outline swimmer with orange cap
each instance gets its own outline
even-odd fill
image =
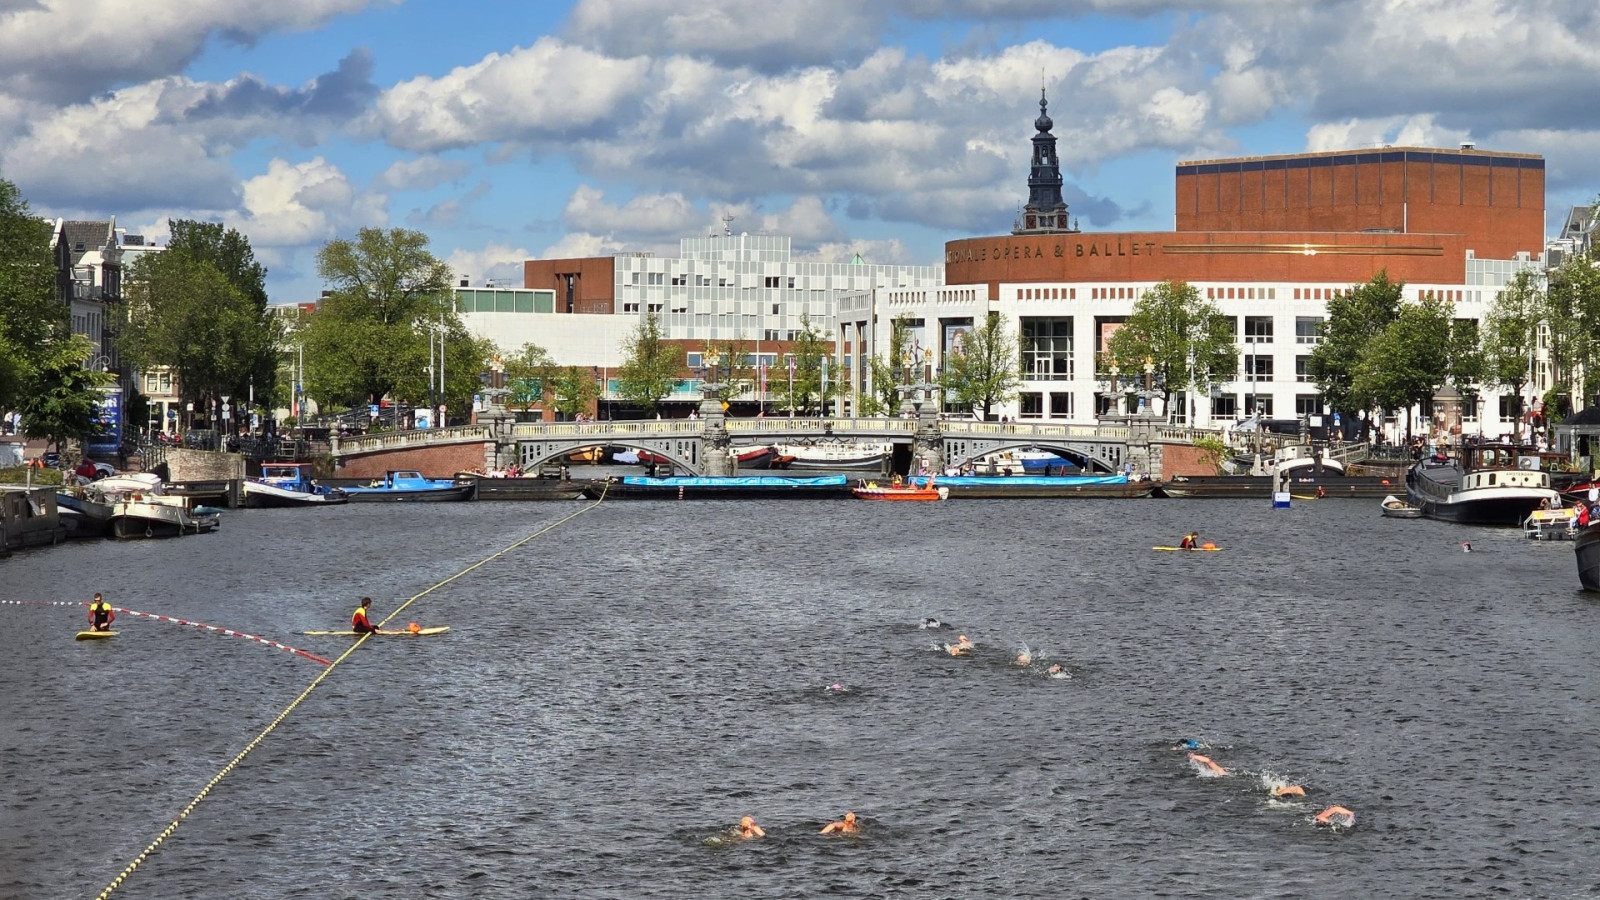
[[[1316,825],[1329,827],[1346,828],[1353,827],[1355,820],[1355,814],[1350,810],[1341,806],[1332,806],[1316,815],[1314,820]]]
[[[827,834],[840,833],[849,834],[858,832],[859,828],[855,814],[848,810],[842,820],[830,823],[820,830],[819,834]]]
[[[1220,776],[1225,776],[1229,774],[1227,770],[1208,757],[1194,752],[1188,752],[1187,758],[1205,771],[1213,775]]]
[[[746,839],[761,838],[766,836],[764,831],[755,821],[751,816],[746,815],[740,820],[735,837],[742,839]]]
[[[966,635],[963,634],[958,636],[958,641],[954,644],[946,644],[945,649],[953,656],[965,656],[970,655],[971,650],[976,646]]]

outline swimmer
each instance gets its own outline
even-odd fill
[[[1062,679],[1071,677],[1061,664],[1057,663],[1051,665],[1047,671],[1048,677]]]
[[[1332,806],[1316,815],[1314,820],[1316,825],[1337,828],[1348,828],[1353,827],[1355,820],[1355,814],[1350,810],[1341,806]]]
[[[1469,541],[1462,541],[1461,545],[1463,552],[1472,552],[1472,547]]]
[[[1291,797],[1305,797],[1305,791],[1303,787],[1293,784],[1276,787],[1271,792],[1273,797],[1280,799]]]
[[[842,684],[837,682],[828,686],[825,690],[832,692],[843,692],[847,689]]]
[[[1199,767],[1205,772],[1213,776],[1225,776],[1229,774],[1227,770],[1216,763],[1208,757],[1190,751],[1187,756],[1188,760]]]
[[[1031,655],[1028,651],[1024,650],[1017,655],[1014,660],[1014,664],[1020,667],[1027,667],[1031,665],[1033,661]]]
[[[746,816],[742,817],[734,835],[741,840],[765,837],[765,832],[755,821],[752,816]]]
[[[965,635],[963,634],[958,636],[956,644],[945,644],[944,647],[949,654],[953,656],[967,656],[975,648],[975,644]]]
[[[1188,750],[1192,751],[1201,749],[1204,745],[1199,741],[1195,739],[1184,739],[1171,749],[1178,750]]]
[[[957,645],[969,650],[974,648],[975,644],[964,634],[958,635]]]
[[[943,623],[939,619],[930,617],[924,619],[920,626],[923,629],[938,629],[944,627]]]
[[[847,811],[843,820],[830,823],[820,830],[819,834],[846,833],[844,834],[856,833],[859,829],[855,814],[851,811]]]

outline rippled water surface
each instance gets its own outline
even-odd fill
[[[1258,501],[956,501],[939,504],[664,502],[434,504],[230,512],[220,534],[160,542],[73,544],[0,561],[5,600],[78,601],[101,589],[115,605],[217,624],[335,657],[350,641],[298,633],[345,624],[358,596],[373,595],[376,615],[544,527],[548,532],[419,598],[398,620],[452,626],[439,638],[370,640],[331,673],[114,893],[118,897],[1095,897],[1590,897],[1600,890],[1600,717],[1596,714],[1600,603],[1579,592],[1570,545],[1526,543],[1518,533],[1379,518],[1375,501],[1321,501],[1275,511]],[[239,751],[324,671],[317,663],[234,637],[122,615],[113,641],[76,643],[82,608],[0,604],[0,898],[95,897]],[[1231,776],[1201,779],[1173,743],[1201,739]],[[953,659],[935,646],[958,632],[917,627],[929,615],[955,625],[979,644],[972,659]],[[1192,527],[1227,549],[1207,555],[1151,552]],[[1342,834],[1313,828],[1311,815],[1331,803],[1356,810],[1357,828]],[[730,845],[718,837],[746,813],[767,828],[766,840]],[[819,837],[816,830],[851,809],[865,822],[858,837]],[[1305,784],[1305,803],[1268,803],[1265,783]],[[1039,660],[1026,671],[1009,661],[1025,645]],[[1050,662],[1066,664],[1071,680],[1043,677]]]

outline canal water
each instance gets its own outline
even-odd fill
[[[1018,897],[1578,897],[1600,892],[1598,602],[1578,591],[1570,544],[1530,544],[1516,532],[1379,518],[1376,502],[1329,500],[1273,511],[1262,501],[667,502],[485,503],[228,512],[221,533],[162,542],[86,543],[19,555],[0,564],[7,604],[0,606],[0,897],[95,897],[323,668],[313,661],[235,637],[123,615],[110,642],[73,642],[85,611],[43,603],[84,600],[98,589],[117,605],[224,626],[335,657],[349,640],[298,634],[345,625],[358,596],[373,595],[377,615],[541,528],[548,532],[418,599],[399,619],[452,628],[442,637],[373,639],[353,654],[193,810],[114,897]],[[1195,738],[1230,776],[1203,778],[1174,744]],[[1314,813],[1335,803],[1356,811],[1356,828],[1336,834],[1312,825]],[[1153,553],[1193,527],[1222,553]],[[742,815],[753,815],[768,837],[739,845],[724,836]],[[816,834],[849,809],[864,823],[854,837]],[[971,658],[953,658],[937,647],[964,632],[978,644]],[[1303,784],[1305,802],[1270,802],[1267,786]],[[1027,670],[1010,663],[1025,646],[1036,660]],[[922,629],[927,616],[956,628]],[[1045,677],[1057,661],[1072,677]]]

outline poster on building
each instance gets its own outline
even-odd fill
[[[972,319],[951,319],[942,321],[943,330],[942,357],[946,358],[964,352],[966,338],[972,328]]]
[[[120,386],[113,385],[103,388],[101,398],[96,401],[91,433],[85,443],[85,447],[88,453],[96,455],[115,455],[122,444],[123,417],[122,412],[122,395]]]

